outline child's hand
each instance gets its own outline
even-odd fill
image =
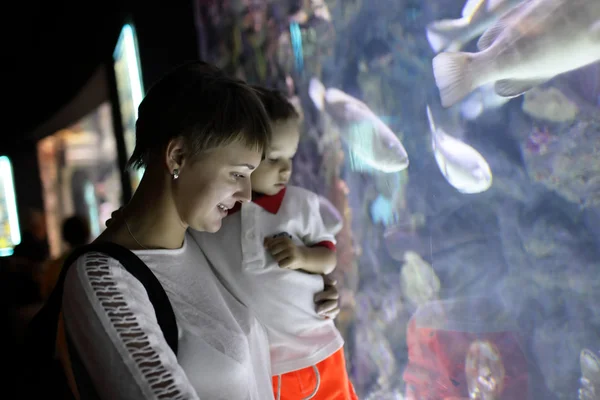
[[[287,235],[274,238],[265,238],[264,243],[265,247],[277,262],[280,267],[294,270],[297,269],[302,268],[305,262],[303,247],[296,246],[293,242]]]

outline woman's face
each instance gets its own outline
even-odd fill
[[[178,179],[173,182],[173,192],[176,208],[183,223],[193,229],[200,231],[215,232],[220,229],[223,218],[227,216],[227,210],[233,208],[236,202],[248,202],[251,198],[251,185],[250,176],[252,172],[260,163],[262,154],[259,150],[247,148],[244,144],[236,142],[213,150],[200,156],[197,160],[185,162],[180,171]]]

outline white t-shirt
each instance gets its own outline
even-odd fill
[[[324,289],[323,278],[319,275],[281,268],[264,248],[263,239],[286,231],[296,244],[306,246],[327,242],[334,246],[335,236],[325,228],[319,212],[319,200],[316,194],[298,187],[289,186],[276,195],[259,197],[255,202],[244,204],[239,212],[233,212],[223,220],[223,227],[215,234],[191,231],[192,236],[199,244],[225,284],[242,302],[252,309],[267,329],[269,337],[272,373],[277,375],[311,366],[330,356],[343,346],[343,338],[332,321],[318,316],[315,310],[314,295]]]
[[[142,284],[122,267],[117,261],[99,253],[90,253],[79,258],[67,273],[63,303],[63,308],[66,326],[71,339],[101,399],[191,399],[256,400],[273,399],[268,343],[266,332],[251,311],[237,300],[220,282],[201,250],[187,234],[182,248],[174,250],[144,250],[135,252],[155,274],[167,293],[175,312],[179,335],[177,359],[168,345],[158,324],[153,307]],[[152,384],[167,382],[162,388]]]

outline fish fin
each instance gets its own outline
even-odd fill
[[[310,81],[309,86],[308,93],[309,91],[309,96],[319,111],[324,111],[325,106],[324,102],[326,90],[324,85],[320,81],[319,79],[313,77]]]
[[[597,39],[595,40],[600,40],[600,20],[597,21],[591,25],[590,30],[590,32],[593,38]]]
[[[483,51],[490,47],[495,41],[499,35],[503,32],[506,27],[506,22],[502,21],[497,21],[497,23],[493,25],[484,32],[477,42],[477,46],[478,50]]]
[[[427,25],[426,33],[427,39],[433,51],[437,53],[446,49],[455,42],[455,38],[468,26],[468,21],[465,19],[447,20],[435,21]]]
[[[496,9],[499,5],[508,0],[487,0],[487,11],[490,12]]]
[[[441,101],[443,106],[447,108],[457,103],[471,92],[473,88],[473,79],[470,67],[473,55],[469,53],[460,52],[450,53],[445,52],[435,56],[432,61],[434,74],[436,83],[440,92]]]
[[[368,164],[358,155],[351,149],[349,147],[349,157],[350,167],[352,171],[363,172],[372,172],[373,168]]]
[[[545,79],[529,80],[514,80],[508,79],[500,80],[496,82],[494,87],[495,91],[499,96],[506,97],[516,97],[521,95],[534,87],[542,84],[548,80],[544,78]]]
[[[490,47],[498,37],[510,23],[511,19],[520,14],[521,10],[527,5],[528,1],[523,1],[523,2],[515,6],[505,13],[491,26],[484,32],[480,38],[477,43],[477,48],[482,51]]]
[[[484,6],[486,2],[485,0],[467,0],[463,8],[461,13],[462,17],[470,20],[476,15],[481,12],[485,10]]]
[[[431,110],[429,105],[427,103],[426,109],[430,130],[432,134],[433,135],[434,135],[436,131],[436,127],[435,122],[432,115]]]
[[[438,153],[434,154],[434,155],[440,171],[446,180],[448,179],[449,175],[447,165],[447,161],[444,156]]]

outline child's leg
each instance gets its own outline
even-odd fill
[[[275,396],[275,400],[302,400],[306,399],[317,400],[358,400],[352,384],[349,379],[346,369],[345,363],[344,352],[343,348],[332,355],[315,366],[273,377],[273,387]]]
[[[291,372],[278,376],[274,376],[272,380],[274,396],[275,400],[293,400],[312,399],[319,384],[317,377],[318,375],[318,371],[315,366]]]
[[[322,362],[317,364],[321,380],[319,389],[313,400],[358,400],[352,384],[348,376],[343,347]]]

